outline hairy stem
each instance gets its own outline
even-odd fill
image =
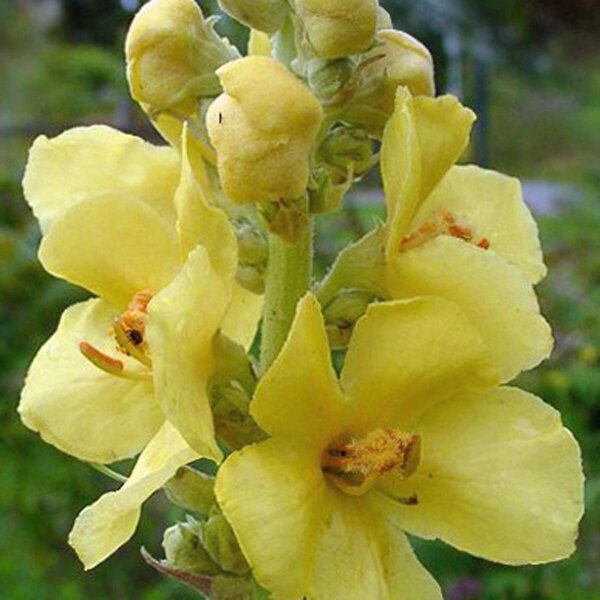
[[[261,348],[261,369],[263,373],[268,369],[279,353],[286,339],[294,317],[297,303],[307,290],[310,282],[312,263],[312,221],[308,222],[294,244],[285,241],[279,236],[275,234],[269,234],[269,260],[265,292],[265,301],[263,313]]]

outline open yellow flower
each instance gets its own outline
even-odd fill
[[[234,284],[237,248],[235,236],[224,213],[208,205],[207,193],[193,176],[184,145],[182,158],[171,148],[159,148],[104,126],[74,129],[54,139],[38,138],[32,149],[24,182],[25,194],[41,224],[44,233],[40,248],[40,261],[49,272],[96,293],[100,297],[67,308],[56,331],[33,359],[18,408],[24,423],[61,450],[88,462],[109,463],[138,454],[142,449],[169,462],[169,471],[200,455],[219,461],[222,454],[215,440],[207,388],[213,366],[213,337],[220,330],[241,343],[250,343],[260,312],[260,299]],[[145,497],[133,492],[144,487],[128,486],[129,503],[137,496],[138,510]],[[151,461],[140,472],[156,481]],[[171,443],[174,436],[181,436],[180,444]],[[82,550],[82,558],[92,551]]]
[[[212,103],[207,114],[207,126],[210,140],[217,151],[218,169],[223,190],[233,202],[266,202],[297,198],[303,194],[308,184],[310,152],[323,116],[318,101],[306,86],[281,64],[269,57],[253,55],[228,63],[216,71],[225,92]]]
[[[456,305],[440,298],[423,298],[372,305],[355,327],[339,382],[332,367],[323,320],[316,300],[310,294],[300,302],[292,329],[282,352],[260,382],[251,409],[256,420],[272,438],[231,455],[219,469],[215,493],[259,582],[278,598],[318,600],[441,600],[440,589],[414,557],[403,531],[427,538],[440,538],[462,550],[495,561],[511,564],[549,562],[571,554],[582,509],[582,476],[579,447],[569,432],[563,428],[558,413],[534,396],[514,388],[497,387],[498,377],[484,343]]]
[[[423,295],[441,296],[459,304],[482,335],[500,369],[502,381],[509,381],[522,370],[532,368],[549,355],[552,345],[551,329],[541,315],[533,287],[545,274],[536,225],[522,198],[519,182],[501,174],[472,166],[453,166],[467,146],[474,115],[451,96],[435,98],[413,97],[403,88],[398,94],[394,113],[385,129],[381,155],[381,167],[387,206],[387,223],[341,254],[319,297],[326,303],[331,289],[365,285],[384,298],[400,299]]]

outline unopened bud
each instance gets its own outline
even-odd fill
[[[326,323],[331,324],[345,324],[350,325],[355,323],[366,311],[369,304],[375,300],[375,296],[372,293],[360,290],[343,289],[324,307],[323,313]]]
[[[363,66],[360,70],[360,77],[354,98],[349,104],[345,117],[354,124],[365,127],[376,135],[380,135],[387,120],[394,110],[396,91],[401,86],[407,87],[413,96],[424,95],[431,96],[435,94],[433,59],[427,48],[417,40],[405,33],[394,30],[383,30],[377,33],[378,45],[363,56]]]
[[[328,60],[317,58],[313,58],[308,62],[306,72],[310,88],[317,97],[325,101],[334,97],[348,81],[351,77],[354,71],[354,63],[350,60],[346,58]]]
[[[189,516],[187,522],[177,524],[167,529],[164,534],[162,543],[168,565],[182,571],[205,575],[215,575],[220,573],[221,569],[201,543],[201,524]]]
[[[238,575],[242,575],[249,572],[250,568],[240,548],[239,544],[231,527],[225,518],[220,512],[215,512],[202,526],[202,542],[204,547],[215,563],[219,565],[223,571]]]
[[[207,516],[211,508],[216,502],[214,491],[214,478],[208,476],[190,467],[183,467],[178,470],[173,478],[164,487],[165,492],[170,501],[186,510],[196,512]]]
[[[141,8],[132,21],[126,40],[126,53],[129,84],[133,98],[141,104],[147,112],[157,112],[171,110],[186,116],[195,112],[198,100],[202,97],[217,95],[221,89],[215,70],[225,63],[240,57],[237,49],[213,30],[214,19],[204,19],[198,5],[192,0],[152,0]]]
[[[310,213],[315,214],[328,213],[340,210],[343,199],[355,180],[351,164],[346,171],[336,167],[321,165],[313,173],[314,184],[309,191],[310,207]]]
[[[268,257],[268,245],[264,236],[254,227],[250,224],[245,222],[239,225],[236,229],[238,244],[239,262],[243,264],[248,264],[257,265],[265,263]]]
[[[393,23],[390,15],[383,7],[379,6],[378,8],[377,23],[377,30],[389,29],[393,29]]]
[[[273,33],[280,29],[284,22],[289,12],[289,6],[286,0],[218,0],[220,7],[233,18],[247,26],[268,33]]]
[[[296,10],[303,24],[306,37],[315,55],[324,58],[339,58],[363,52],[371,45],[377,26],[378,4],[377,0],[296,0]]]
[[[318,156],[319,160],[329,165],[336,166],[346,171],[351,164],[355,177],[361,177],[370,169],[373,163],[373,141],[365,130],[341,125],[329,131],[320,148]]]
[[[238,268],[236,272],[236,281],[245,289],[255,294],[262,295],[265,290],[265,267],[258,265],[238,265]]]
[[[374,294],[365,291],[349,289],[342,289],[337,294],[324,308],[323,313],[326,323],[327,334],[331,347],[335,349],[345,348],[349,342],[355,324],[360,317],[364,315],[370,303],[374,302],[376,298]]]
[[[217,435],[231,450],[238,449],[246,445],[265,439],[265,435],[253,419],[249,412],[250,396],[240,385],[234,382],[230,385],[216,386],[211,389],[211,406]]]
[[[302,196],[307,186],[309,174],[309,156],[323,116],[321,108],[316,98],[305,85],[277,61],[265,56],[250,56],[226,64],[217,71],[225,92],[210,106],[207,115],[207,124],[210,140],[217,151],[218,171],[225,194],[234,202],[273,202]]]

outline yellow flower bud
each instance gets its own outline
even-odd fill
[[[233,18],[249,27],[268,33],[274,33],[283,25],[288,13],[288,4],[286,0],[218,0],[221,8]]]
[[[377,28],[378,12],[378,0],[296,0],[296,10],[303,23],[308,40],[316,55],[323,58],[338,58],[365,51],[371,44]]]
[[[228,63],[216,71],[225,92],[216,99],[207,112],[207,126],[210,140],[217,151],[218,169],[223,189],[230,199],[239,203],[258,201],[263,202],[297,198],[303,194],[308,182],[309,172],[309,155],[323,116],[320,105],[308,88],[283,66],[271,58],[260,56],[251,56]]]
[[[126,53],[129,83],[132,96],[148,111],[174,110],[184,115],[192,114],[200,97],[217,95],[220,91],[220,85],[214,71],[221,65],[240,56],[238,51],[225,39],[219,37],[213,29],[211,20],[205,20],[197,4],[192,0],[151,0],[140,9],[130,27],[126,41]]]
[[[389,29],[393,29],[393,23],[390,15],[383,7],[379,6],[378,11],[377,30]]]
[[[364,55],[362,72],[357,92],[350,104],[346,115],[349,121],[356,125],[363,126],[376,135],[380,134],[387,120],[394,110],[397,87],[406,86],[413,96],[425,95],[433,96],[435,92],[433,59],[428,49],[419,41],[406,33],[391,29],[378,31],[376,38],[379,44]]]

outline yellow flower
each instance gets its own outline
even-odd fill
[[[43,236],[38,255],[48,272],[86,288],[100,297],[67,308],[55,333],[33,359],[18,408],[24,423],[58,448],[85,461],[109,463],[144,452],[125,494],[128,511],[137,501],[137,513],[143,500],[180,466],[201,455],[219,461],[222,454],[216,442],[207,389],[213,366],[213,337],[220,329],[241,343],[250,343],[260,311],[260,298],[243,291],[234,283],[237,250],[235,236],[224,213],[207,205],[209,191],[200,187],[192,174],[184,144],[182,159],[173,149],[155,147],[136,138],[102,126],[74,129],[51,140],[40,136],[33,145],[24,181],[25,194],[42,226]],[[132,535],[138,517],[121,518],[115,506],[113,512],[99,516],[114,520],[113,528],[103,529],[103,541],[73,533],[73,543],[89,568]]]
[[[192,0],[152,0],[141,8],[132,21],[126,41],[127,72],[132,96],[151,114],[163,111],[170,111],[182,117],[196,114],[198,100],[202,97],[215,96],[220,92],[220,85],[214,71],[225,62],[239,57],[237,50],[225,39],[221,38],[214,32],[212,21],[205,20],[197,3]]]
[[[389,299],[405,299],[423,295],[441,296],[460,305],[488,346],[505,382],[510,380],[522,370],[532,368],[549,355],[552,345],[551,329],[541,315],[532,285],[540,280],[545,272],[536,225],[522,198],[519,182],[501,174],[472,166],[454,166],[467,144],[474,115],[451,96],[435,98],[413,97],[404,88],[398,92],[395,111],[385,130],[381,154],[381,166],[388,216],[385,226],[378,228],[342,254],[319,296],[326,305],[334,289],[366,284],[375,293]]]
[[[300,197],[308,184],[310,152],[322,119],[322,111],[319,103],[307,87],[283,66],[267,56],[250,56],[226,64],[217,71],[225,92],[208,108],[207,123],[210,140],[217,151],[218,169],[223,189],[230,199],[238,203],[275,201]]]
[[[378,0],[295,0],[296,11],[302,22],[308,42],[316,55],[322,58],[333,59],[360,53],[368,49],[372,42],[377,28],[378,12]]]
[[[221,8],[235,19],[249,27],[267,33],[274,33],[283,26],[289,11],[289,6],[286,0],[219,0],[219,4]]]
[[[216,496],[233,528],[258,582],[277,597],[328,600],[441,600],[439,587],[415,559],[403,531],[428,539],[439,538],[460,549],[490,560],[511,564],[548,562],[568,556],[573,550],[582,507],[582,476],[579,447],[569,432],[563,428],[558,413],[536,397],[515,388],[497,387],[498,377],[483,342],[455,304],[438,298],[423,298],[372,305],[356,326],[338,383],[331,361],[324,325],[316,300],[309,295],[301,301],[286,346],[259,384],[252,405],[253,417],[272,438],[231,455],[218,470]]]

